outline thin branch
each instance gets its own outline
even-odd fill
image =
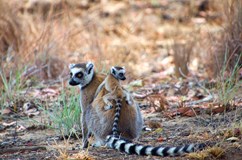
[[[32,151],[43,150],[47,150],[45,146],[25,146],[23,147],[18,147],[3,149],[0,150],[0,154],[13,153],[19,152]]]

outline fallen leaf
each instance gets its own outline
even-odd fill
[[[221,113],[225,111],[225,107],[221,106],[221,107],[212,108],[212,113],[214,114]]]
[[[160,137],[156,140],[159,142],[163,142],[164,140],[164,138],[162,137]]]
[[[183,114],[183,116],[193,117],[197,115],[197,113],[195,111],[191,110],[188,111]]]
[[[27,111],[28,110],[33,106],[31,102],[26,102],[28,103],[24,103],[23,107],[24,111]]]
[[[34,108],[30,109],[24,112],[26,114],[28,114],[33,113],[38,111],[37,108]]]
[[[235,137],[231,137],[225,140],[232,142],[236,142],[237,141],[238,143],[239,139],[240,138]]]
[[[2,110],[1,114],[4,115],[9,115],[11,113],[11,109],[7,108],[6,108]]]
[[[177,111],[178,113],[183,114],[189,111],[190,110],[192,109],[189,107],[180,107],[182,108],[178,108]]]
[[[25,127],[21,125],[17,127],[17,132],[20,132],[26,130],[26,127]]]
[[[40,114],[40,112],[38,111],[33,113],[28,113],[27,115],[28,117],[32,117]]]
[[[142,87],[143,85],[143,84],[142,80],[135,80],[137,81],[133,81],[128,84],[129,88],[130,86],[137,87]]]
[[[178,115],[179,115],[176,111],[174,112],[166,112],[164,113],[164,117],[171,119],[175,116]]]
[[[4,122],[2,124],[3,126],[8,127],[15,125],[16,125],[16,121],[8,123]]]
[[[161,123],[154,121],[148,121],[147,124],[150,128],[155,128],[153,129],[160,128],[162,127]]]
[[[28,102],[23,105],[24,114],[30,117],[35,116],[40,114],[40,113],[37,108],[35,104],[31,102]]]
[[[239,137],[241,134],[241,130],[239,128],[235,128],[234,131],[234,136]]]
[[[162,132],[163,129],[162,128],[158,128],[153,132],[158,133]]]
[[[189,100],[195,96],[197,92],[193,89],[190,89],[187,94],[187,96]]]

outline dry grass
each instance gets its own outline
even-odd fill
[[[24,35],[22,33],[22,27],[20,23],[20,19],[16,18],[16,10],[14,10],[3,0],[1,0],[0,3],[0,52],[4,54],[4,53],[6,54],[9,48],[13,48],[17,53],[19,51],[20,47],[23,42]],[[2,60],[2,55],[1,58]]]
[[[225,151],[223,148],[219,147],[213,147],[209,148],[203,151],[195,153],[191,153],[186,156],[190,159],[200,160],[211,159],[218,159],[222,157],[224,155]]]
[[[169,48],[172,44],[171,42],[184,35],[184,33],[177,35],[177,25],[187,25],[194,16],[199,16],[200,11],[215,10],[214,8],[193,0],[184,2],[180,6],[173,2],[170,3],[179,11],[173,12],[174,8],[170,8],[166,3],[162,3],[150,1],[139,3],[135,1],[127,1],[91,2],[86,3],[75,0],[61,0],[53,1],[49,0],[41,1],[23,1],[20,3],[13,1],[9,2],[5,0],[1,0],[0,6],[4,6],[5,10],[1,10],[0,14],[3,18],[0,24],[0,38],[1,58],[2,60],[1,67],[9,67],[11,69],[22,63],[28,66],[26,71],[28,75],[35,76],[42,81],[46,79],[55,79],[65,74],[63,71],[67,63],[91,60],[95,62],[98,68],[106,70],[111,65],[125,65],[135,75],[140,76],[140,66],[145,72],[159,67],[150,64],[155,64],[169,53]],[[186,75],[187,70],[186,66],[191,48],[190,44],[184,44],[180,45],[175,45],[175,64],[176,68],[181,68]],[[167,21],[171,24],[165,23],[169,15],[173,21]],[[11,45],[14,52],[7,52]],[[164,12],[171,10],[170,15]],[[2,28],[10,28],[11,30],[5,30]],[[191,25],[185,30],[188,30]],[[159,7],[163,8],[161,11]]]
[[[181,43],[175,43],[173,48],[174,50],[174,58],[175,70],[175,74],[177,77],[181,77],[186,78],[189,72],[188,68],[188,64],[189,64],[192,53],[193,47],[193,43],[185,43],[187,44]]]
[[[221,70],[224,66],[229,75],[232,72],[237,61],[242,52],[242,2],[239,0],[230,0],[226,1],[223,1],[223,12],[225,19],[226,24],[223,31],[221,36],[217,36],[214,43],[214,38],[212,44],[215,47],[211,50],[210,55],[210,60],[208,65],[211,71],[211,76],[216,76],[221,73]],[[242,64],[242,57],[240,57],[239,62],[239,64]],[[222,75],[225,76],[227,75]]]
[[[69,150],[71,145],[70,144],[70,137],[66,139],[64,139],[64,145],[63,143],[59,144],[56,141],[54,146],[50,146],[54,149],[57,150],[58,154],[58,155],[55,156],[57,160],[67,160],[71,159],[80,160],[91,160],[95,159],[93,158],[88,154],[88,150],[84,151],[81,151],[81,150],[78,152],[73,154],[72,152],[71,154],[71,150]]]

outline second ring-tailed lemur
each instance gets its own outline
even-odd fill
[[[110,72],[105,79],[101,85],[99,86],[95,95],[97,95],[101,90],[105,90],[108,92],[107,94],[103,96],[103,101],[105,102],[106,106],[103,107],[107,110],[112,109],[112,101],[115,101],[115,108],[116,112],[115,113],[112,131],[113,131],[113,135],[118,135],[118,123],[120,115],[120,111],[122,106],[121,102],[125,97],[125,99],[128,104],[132,104],[133,102],[130,95],[121,85],[119,80],[124,80],[126,79],[125,74],[125,69],[124,67],[115,66],[111,67]]]

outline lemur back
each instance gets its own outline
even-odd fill
[[[110,74],[106,77],[103,83],[99,86],[97,90],[96,97],[93,102],[88,115],[86,121],[88,121],[88,126],[94,135],[97,142],[96,144],[97,146],[105,144],[105,140],[107,136],[112,134],[117,135],[118,133],[122,136],[130,140],[138,137],[142,129],[143,121],[139,108],[136,104],[132,103],[133,104],[127,103],[126,96],[130,96],[128,92],[121,87],[119,80],[126,80],[124,75],[125,71],[123,67],[112,67]],[[112,106],[116,106],[116,108],[112,110]]]
[[[124,67],[114,66],[112,68],[111,66],[110,72],[105,79],[101,85],[99,86],[95,95],[96,95],[102,90],[104,90],[108,92],[107,94],[103,95],[102,96],[104,103],[105,101],[106,106],[104,106],[105,110],[108,110],[113,108],[112,101],[115,101],[115,114],[112,131],[113,131],[113,135],[118,135],[118,130],[117,126],[119,119],[121,107],[121,102],[123,98],[126,98],[127,101],[130,105],[132,102],[130,96],[130,94],[124,89],[122,87],[120,83],[120,80],[123,80],[122,81],[126,79],[125,74],[125,69]]]
[[[120,81],[121,79],[122,81],[126,79],[125,74],[125,69],[124,67],[114,66],[112,68],[111,66],[110,72],[102,83],[98,88],[96,93],[95,96],[96,98],[96,96],[100,91],[101,90],[105,88],[109,93],[104,96],[103,99],[107,105],[111,106],[111,105],[110,101],[119,99],[120,100],[125,97],[127,101],[127,103],[131,104],[133,101],[131,98],[130,94],[121,86]]]
[[[122,88],[119,80],[124,80],[126,79],[125,74],[125,68],[116,66],[111,68],[110,73],[106,78],[105,81],[105,89],[111,92],[103,96],[103,98],[104,102],[108,105],[110,105],[110,100],[115,100],[116,105],[115,106],[115,113],[113,125],[112,132],[113,135],[118,135],[118,124],[120,116],[120,112],[122,105],[121,103],[122,99],[126,97],[125,94],[126,94]]]

